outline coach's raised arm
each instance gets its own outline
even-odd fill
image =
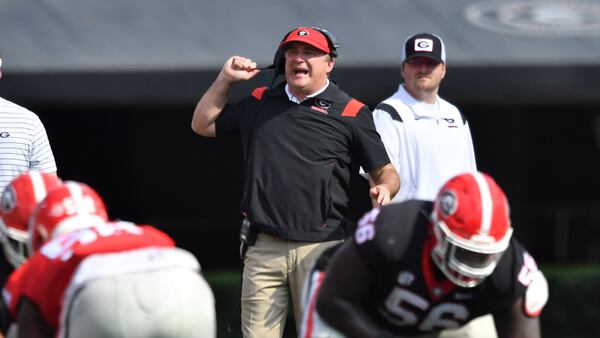
[[[259,73],[256,63],[247,58],[236,56],[231,56],[225,63],[217,78],[199,101],[194,112],[192,123],[192,129],[199,135],[210,137],[215,137],[215,121],[227,103],[228,94],[231,87],[235,82],[249,80]]]

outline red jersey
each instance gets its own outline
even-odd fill
[[[140,249],[156,247],[161,248],[175,248],[174,241],[165,233],[149,225],[138,226],[128,222],[111,222],[99,226],[66,233],[51,240],[42,246],[29,260],[12,273],[3,290],[3,295],[11,316],[15,319],[18,312],[18,305],[22,297],[26,297],[35,304],[49,325],[54,329],[58,329],[65,291],[69,285],[74,274],[82,261],[91,255],[127,252]]]

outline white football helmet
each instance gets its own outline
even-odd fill
[[[28,247],[30,256],[47,241],[64,233],[97,226],[108,222],[108,215],[103,201],[97,193],[90,187],[83,183],[72,181],[66,181],[64,184],[48,193],[45,199],[41,201],[33,215],[29,227],[29,234]]]
[[[448,181],[441,189],[434,203],[432,217],[435,242],[431,255],[436,264],[451,281],[462,287],[473,287],[480,283],[493,272],[502,255],[509,245],[510,239],[513,232],[510,221],[509,207],[505,194],[492,178],[486,174],[479,172],[458,175]]]
[[[28,223],[38,203],[46,197],[47,193],[61,185],[62,181],[57,177],[55,173],[43,173],[33,170],[21,174],[12,180],[2,193],[0,201],[0,235],[6,258],[15,268],[22,264],[26,259],[26,244],[28,237]]]

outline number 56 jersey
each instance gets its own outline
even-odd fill
[[[546,302],[542,294],[548,290],[543,277],[534,260],[520,244],[513,238],[493,273],[477,286],[469,288],[460,287],[448,280],[431,259],[431,252],[435,239],[432,233],[432,225],[429,218],[433,204],[429,202],[413,200],[373,210],[361,220],[352,241],[360,255],[371,269],[373,274],[371,296],[363,305],[374,320],[381,326],[398,335],[417,335],[461,327],[474,318],[507,310],[520,298],[524,299],[524,312],[529,316],[538,316]]]

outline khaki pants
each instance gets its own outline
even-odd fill
[[[244,265],[241,300],[242,316],[242,331],[245,338],[280,338],[283,334],[288,308],[288,300],[291,296],[298,331],[302,318],[302,291],[304,282],[314,263],[324,250],[341,242],[337,241],[319,242],[305,242],[289,241],[259,232],[255,245],[249,247],[244,258]]]

